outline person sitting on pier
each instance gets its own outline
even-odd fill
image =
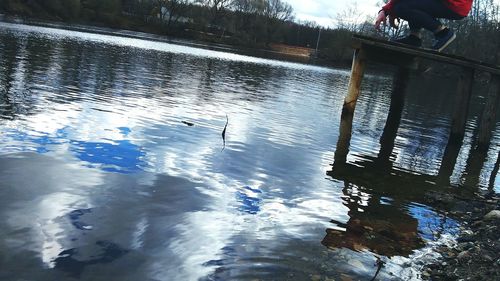
[[[472,7],[473,0],[390,0],[380,11],[377,17],[375,24],[376,29],[379,30],[382,23],[386,24],[388,16],[391,27],[397,28],[396,19],[401,18],[409,22],[410,34],[406,37],[394,40],[396,42],[418,47],[422,46],[421,32],[422,28],[430,31],[434,33],[435,41],[432,47],[433,50],[441,51],[449,45],[456,37],[455,33],[449,28],[442,24],[438,19],[440,18],[444,19],[457,20],[465,18],[469,13]]]

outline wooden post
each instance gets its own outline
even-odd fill
[[[500,76],[492,74],[489,87],[488,94],[484,110],[481,119],[479,127],[478,143],[478,147],[482,149],[488,149],[490,142],[491,136],[495,126],[496,118],[496,114],[497,108],[500,98]]]
[[[352,135],[353,114],[345,114],[347,115],[342,115],[341,120],[340,126],[339,137],[334,157],[334,167],[341,167],[346,164],[347,158],[349,151],[350,143]]]
[[[359,97],[360,92],[366,64],[366,51],[362,49],[362,45],[359,49],[356,49],[354,53],[352,66],[351,75],[348,88],[348,93],[344,101],[342,115],[348,114],[353,115],[358,97]]]
[[[459,143],[465,134],[465,129],[468,113],[469,106],[472,92],[473,81],[474,75],[474,70],[471,68],[463,68],[459,79],[457,91],[457,98],[453,115],[452,122],[450,140],[451,141],[457,140]]]

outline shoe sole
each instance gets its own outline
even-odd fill
[[[441,52],[442,51],[452,43],[456,38],[456,34],[453,34],[453,36],[449,38],[447,42],[441,47],[438,49],[435,50],[439,52]]]

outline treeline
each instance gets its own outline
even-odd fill
[[[316,23],[297,21],[294,17],[294,10],[285,0],[0,0],[0,12],[25,17],[88,24],[98,24],[107,26],[149,32],[214,42],[258,48],[265,48],[273,42],[302,47],[316,48],[318,42],[319,51],[318,56],[324,60],[349,62],[351,55],[350,39],[352,33],[362,33],[377,36],[391,36],[405,33],[404,26],[395,32],[376,33],[373,28],[373,18],[368,18],[360,25],[359,20],[362,16],[355,4],[346,4],[346,9],[335,14],[336,28],[330,29],[320,28]],[[500,34],[500,16],[498,4],[491,0],[475,0],[473,10],[468,18],[461,21],[448,22],[458,32],[458,39],[447,51],[488,62],[499,62]]]
[[[10,14],[29,17],[45,19],[59,19],[65,21],[76,21],[84,19],[89,20],[94,20],[113,21],[121,12],[121,0],[2,0],[0,3],[0,9]]]
[[[319,44],[320,54],[323,58],[336,61],[350,60],[350,37],[351,31],[344,28],[332,29],[323,29],[320,34],[320,26],[313,22],[299,22],[295,20],[293,8],[286,2],[282,0],[2,0],[0,4],[0,12],[23,17],[54,20],[77,23],[90,24],[99,24],[112,27],[123,28],[215,42],[257,48],[265,48],[272,43],[278,43],[315,49],[320,36]]]

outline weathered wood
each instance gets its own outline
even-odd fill
[[[500,98],[500,76],[496,75],[492,75],[489,86],[488,94],[484,110],[481,119],[479,127],[478,141],[478,145],[480,148],[487,149],[490,143],[491,136],[495,126],[496,116],[496,111]]]
[[[356,49],[354,53],[352,65],[351,75],[348,88],[348,93],[344,101],[342,116],[347,114],[352,115],[354,112],[355,106],[361,90],[361,85],[365,70],[366,62],[365,51],[361,49]]]
[[[455,107],[452,118],[450,141],[461,142],[462,139],[465,133],[465,130],[469,107],[472,94],[472,89],[474,77],[474,70],[469,68],[464,68],[460,74],[458,82]]]
[[[423,58],[438,62],[485,71],[494,74],[500,75],[500,67],[490,64],[473,60],[458,56],[438,52],[430,49],[416,48],[401,44],[384,40],[358,35],[353,35],[353,40],[355,45],[360,45],[361,50],[365,46],[369,46],[376,47],[380,49],[392,51],[392,55],[398,57],[405,57],[409,55],[411,56]]]
[[[396,66],[399,68],[404,68],[413,70],[417,70],[419,65],[420,60],[421,59],[411,55],[402,54],[398,55],[399,56],[394,55],[394,51],[361,44],[362,48],[365,52],[366,60],[371,62],[375,62],[383,64]]]
[[[347,158],[349,151],[352,134],[352,130],[353,116],[352,114],[346,114],[341,117],[339,136],[335,152],[334,158],[335,162],[334,161],[334,166],[341,166],[347,162]]]

